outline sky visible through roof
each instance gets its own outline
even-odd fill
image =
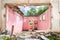
[[[27,11],[31,9],[31,8],[35,8],[37,12],[40,7],[44,7],[44,5],[41,6],[24,6],[26,7],[22,6],[18,6],[24,15],[27,15]]]

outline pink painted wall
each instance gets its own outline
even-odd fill
[[[52,8],[50,8],[47,10],[41,15],[37,17],[32,17],[32,16],[24,18],[23,29],[25,30],[29,30],[30,29],[29,22],[30,19],[33,19],[34,24],[35,22],[39,22],[37,23],[38,25],[37,24],[38,28],[37,26],[38,30],[49,30],[50,28],[50,24],[51,18],[49,17],[51,17],[50,13],[51,15],[50,11],[51,13],[50,9]],[[45,20],[43,20],[43,15],[45,15]],[[33,24],[32,31],[34,28],[33,29],[34,25]],[[40,20],[40,18],[41,18],[41,19]]]
[[[33,22],[38,21],[38,17],[33,17],[29,16],[31,17],[25,17],[24,20],[23,26],[23,30],[29,30],[29,29],[33,30],[34,29],[34,25],[31,27],[29,24],[29,22],[32,18]]]
[[[22,31],[23,21],[23,17],[16,12],[15,12],[8,7],[6,7],[7,12],[6,16],[7,14],[6,21],[6,29],[11,32],[12,25],[14,25],[14,29],[13,34],[16,34],[21,32]]]
[[[50,28],[51,18],[51,14],[50,16],[51,12],[51,8],[49,8],[49,9],[45,11],[42,15],[39,16],[39,20],[41,16],[42,17],[44,14],[45,16],[45,20],[43,20],[43,19],[38,21],[38,30],[49,30]]]

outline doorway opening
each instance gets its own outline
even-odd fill
[[[50,30],[51,24],[51,5],[49,4],[37,4],[39,5],[33,4],[28,4],[30,5],[26,4],[6,4],[6,29],[9,31],[11,31],[12,25],[14,25],[14,32],[12,33],[20,33],[23,29],[24,31],[29,30],[27,31],[32,30]],[[25,5],[27,6],[24,6]]]

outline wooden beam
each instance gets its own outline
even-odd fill
[[[31,6],[35,6],[46,5],[51,5],[51,3],[23,3],[19,4],[13,3],[6,3],[5,6],[7,5],[14,6],[25,6],[23,5]]]

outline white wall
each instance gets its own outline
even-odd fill
[[[53,18],[52,19],[52,31],[54,31],[57,32],[55,31],[60,32],[59,21],[59,17],[58,6],[58,0],[51,0],[52,8],[52,13],[51,13]]]
[[[1,0],[0,1],[0,28],[2,25],[2,20],[1,13],[2,15],[1,8]]]

